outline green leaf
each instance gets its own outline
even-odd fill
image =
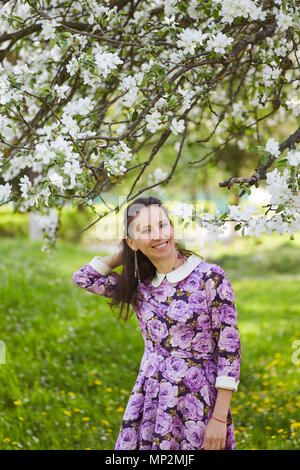
[[[131,121],[133,122],[137,119],[138,115],[138,111],[136,110],[134,110],[133,114],[132,112]]]
[[[278,213],[282,211],[283,209],[284,211],[285,205],[283,204],[281,204],[277,207],[276,212],[277,213]]]
[[[261,159],[261,162],[260,160],[261,165],[266,165],[268,161],[269,157],[270,156],[266,155]]]
[[[90,119],[94,122],[98,122],[98,115],[95,113],[93,113],[90,117]]]
[[[289,159],[285,158],[284,159],[277,161],[274,166],[284,166],[285,164],[288,160]]]
[[[218,10],[214,9],[212,12],[213,17],[216,19],[220,18],[219,17],[219,13]]]
[[[250,146],[248,147],[249,151],[259,152],[258,151],[258,146]]]
[[[237,224],[234,229],[235,231],[240,230],[241,226],[240,224]]]

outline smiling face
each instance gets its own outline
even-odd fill
[[[129,247],[135,251],[139,249],[151,260],[155,261],[163,258],[167,259],[169,257],[173,259],[175,247],[174,240],[174,230],[167,215],[162,208],[155,204],[142,207],[129,225],[126,240]]]

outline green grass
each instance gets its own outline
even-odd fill
[[[118,311],[111,312],[108,299],[88,293],[74,284],[72,274],[95,255],[105,255],[105,253],[88,252],[81,247],[60,241],[50,256],[40,251],[43,242],[18,239],[0,238],[0,305],[1,339],[6,344],[6,364],[0,364],[0,449],[114,449],[125,407],[135,381],[144,347],[136,318],[132,317],[127,324],[117,319]],[[242,347],[242,362],[239,389],[233,396],[231,405],[234,421],[238,449],[298,449],[300,442],[300,428],[299,365],[293,363],[293,342],[300,339],[299,245],[277,236],[281,243],[268,240],[269,244],[260,250],[250,241],[245,240],[241,254],[234,246],[218,250],[218,257],[211,261],[220,264],[229,276],[235,291]]]

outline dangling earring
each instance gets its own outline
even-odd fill
[[[180,257],[182,256],[178,248],[178,242],[175,242],[177,255],[178,258],[182,258]]]
[[[141,282],[140,279],[138,267],[137,258],[137,249],[135,252],[135,272],[134,274],[135,278],[139,278],[138,279],[139,284]]]

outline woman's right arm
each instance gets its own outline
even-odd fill
[[[75,284],[89,292],[110,298],[114,298],[115,286],[120,275],[121,274],[111,271],[122,263],[122,253],[121,251],[105,257],[96,256],[88,263],[75,272],[72,277]]]

